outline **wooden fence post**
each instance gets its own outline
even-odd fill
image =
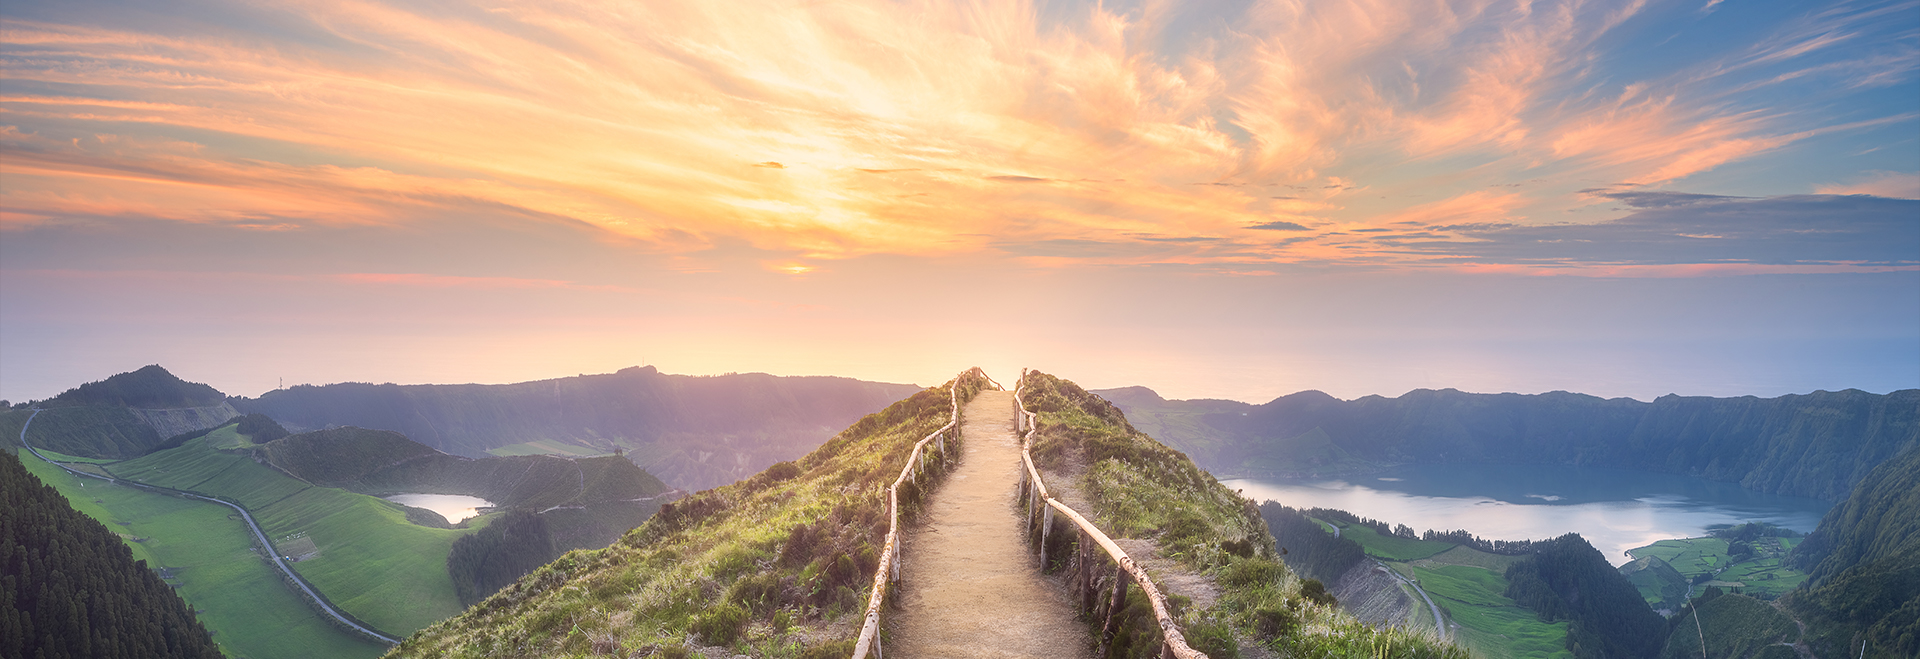
[[[1039,561],[1042,572],[1044,572],[1047,566],[1047,541],[1050,533],[1053,517],[1053,510],[1050,505],[1043,509],[1041,533],[1040,534]]]
[[[1123,566],[1116,564],[1114,588],[1110,602],[1108,614],[1102,630],[1104,640],[1110,640],[1117,631],[1121,621],[1120,616],[1125,607],[1125,600],[1129,575]]]

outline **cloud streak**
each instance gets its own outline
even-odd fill
[[[1586,203],[1595,180],[1662,186],[1779,152],[1834,126],[1914,118],[1827,117],[1749,92],[1844,68],[1851,86],[1911,85],[1912,64],[1876,46],[1847,56],[1861,22],[1886,13],[1875,4],[1786,22],[1774,47],[1713,52],[1674,72],[1627,78],[1601,67],[1648,5],[1562,2],[1254,2],[1226,23],[1181,6],[1038,8],[1023,2],[798,5],[748,2],[721,7],[590,1],[469,6],[360,1],[263,8],[217,6],[151,23],[100,21],[87,3],[8,9],[0,53],[0,141],[6,150],[3,227],[81,217],[206,223],[285,232],[316,224],[407,224],[448,213],[486,213],[577,226],[654,251],[689,254],[731,241],[812,260],[883,254],[1001,253],[1048,263],[1441,265],[1497,252],[1373,229],[1435,225],[1550,225]],[[1521,178],[1541,183],[1504,194],[1486,188]]]

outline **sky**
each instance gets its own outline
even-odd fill
[[[1172,398],[1266,399],[1311,388],[1345,398],[1447,387],[1479,392],[1764,396],[1855,388],[1881,393],[1920,385],[1920,2],[1425,0],[1182,2],[279,2],[67,2],[0,4],[0,398],[27,401],[152,363],[239,396],[305,382],[505,383],[653,365],[668,373],[830,375],[934,385],[975,364],[1006,383],[1030,366],[1095,388],[1145,384]]]

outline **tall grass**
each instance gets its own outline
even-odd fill
[[[692,646],[721,646],[734,653],[773,658],[847,656],[865,608],[867,591],[887,527],[884,488],[897,477],[915,442],[947,423],[954,386],[963,404],[987,384],[971,371],[942,387],[927,389],[859,421],[798,461],[781,463],[740,482],[704,491],[667,505],[644,524],[605,549],[570,552],[454,617],[414,634],[392,652],[393,657],[542,657],[610,653],[684,657]],[[937,467],[901,493],[902,515],[918,513],[925,486],[940,475]]]
[[[1227,631],[1287,656],[1314,659],[1467,659],[1467,651],[1426,635],[1397,629],[1375,630],[1306,590],[1304,582],[1275,557],[1272,538],[1255,504],[1223,486],[1181,453],[1135,430],[1118,408],[1069,381],[1031,370],[1022,381],[1024,404],[1038,415],[1033,454],[1040,467],[1058,471],[1078,460],[1087,467],[1078,485],[1093,507],[1091,519],[1111,536],[1153,539],[1162,554],[1215,580],[1221,596],[1212,607],[1175,606],[1186,636],[1215,659],[1237,656],[1237,647],[1215,642]],[[1117,636],[1143,639],[1108,645],[1109,656],[1150,656],[1157,651],[1158,631],[1139,627],[1152,621],[1135,616]],[[1067,544],[1070,530],[1057,528],[1053,536]],[[1089,621],[1099,633],[1099,615]]]

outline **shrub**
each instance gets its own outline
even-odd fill
[[[1338,603],[1335,597],[1325,589],[1324,584],[1316,579],[1307,579],[1302,583],[1301,592],[1303,597],[1312,602],[1329,607],[1336,607]]]
[[[1275,583],[1283,579],[1287,572],[1281,564],[1271,560],[1255,558],[1234,560],[1225,570],[1221,577],[1222,583],[1232,588],[1245,588]]]
[[[731,604],[719,604],[697,617],[692,624],[692,629],[707,644],[724,646],[731,645],[738,637],[745,625],[748,616],[745,610]]]

